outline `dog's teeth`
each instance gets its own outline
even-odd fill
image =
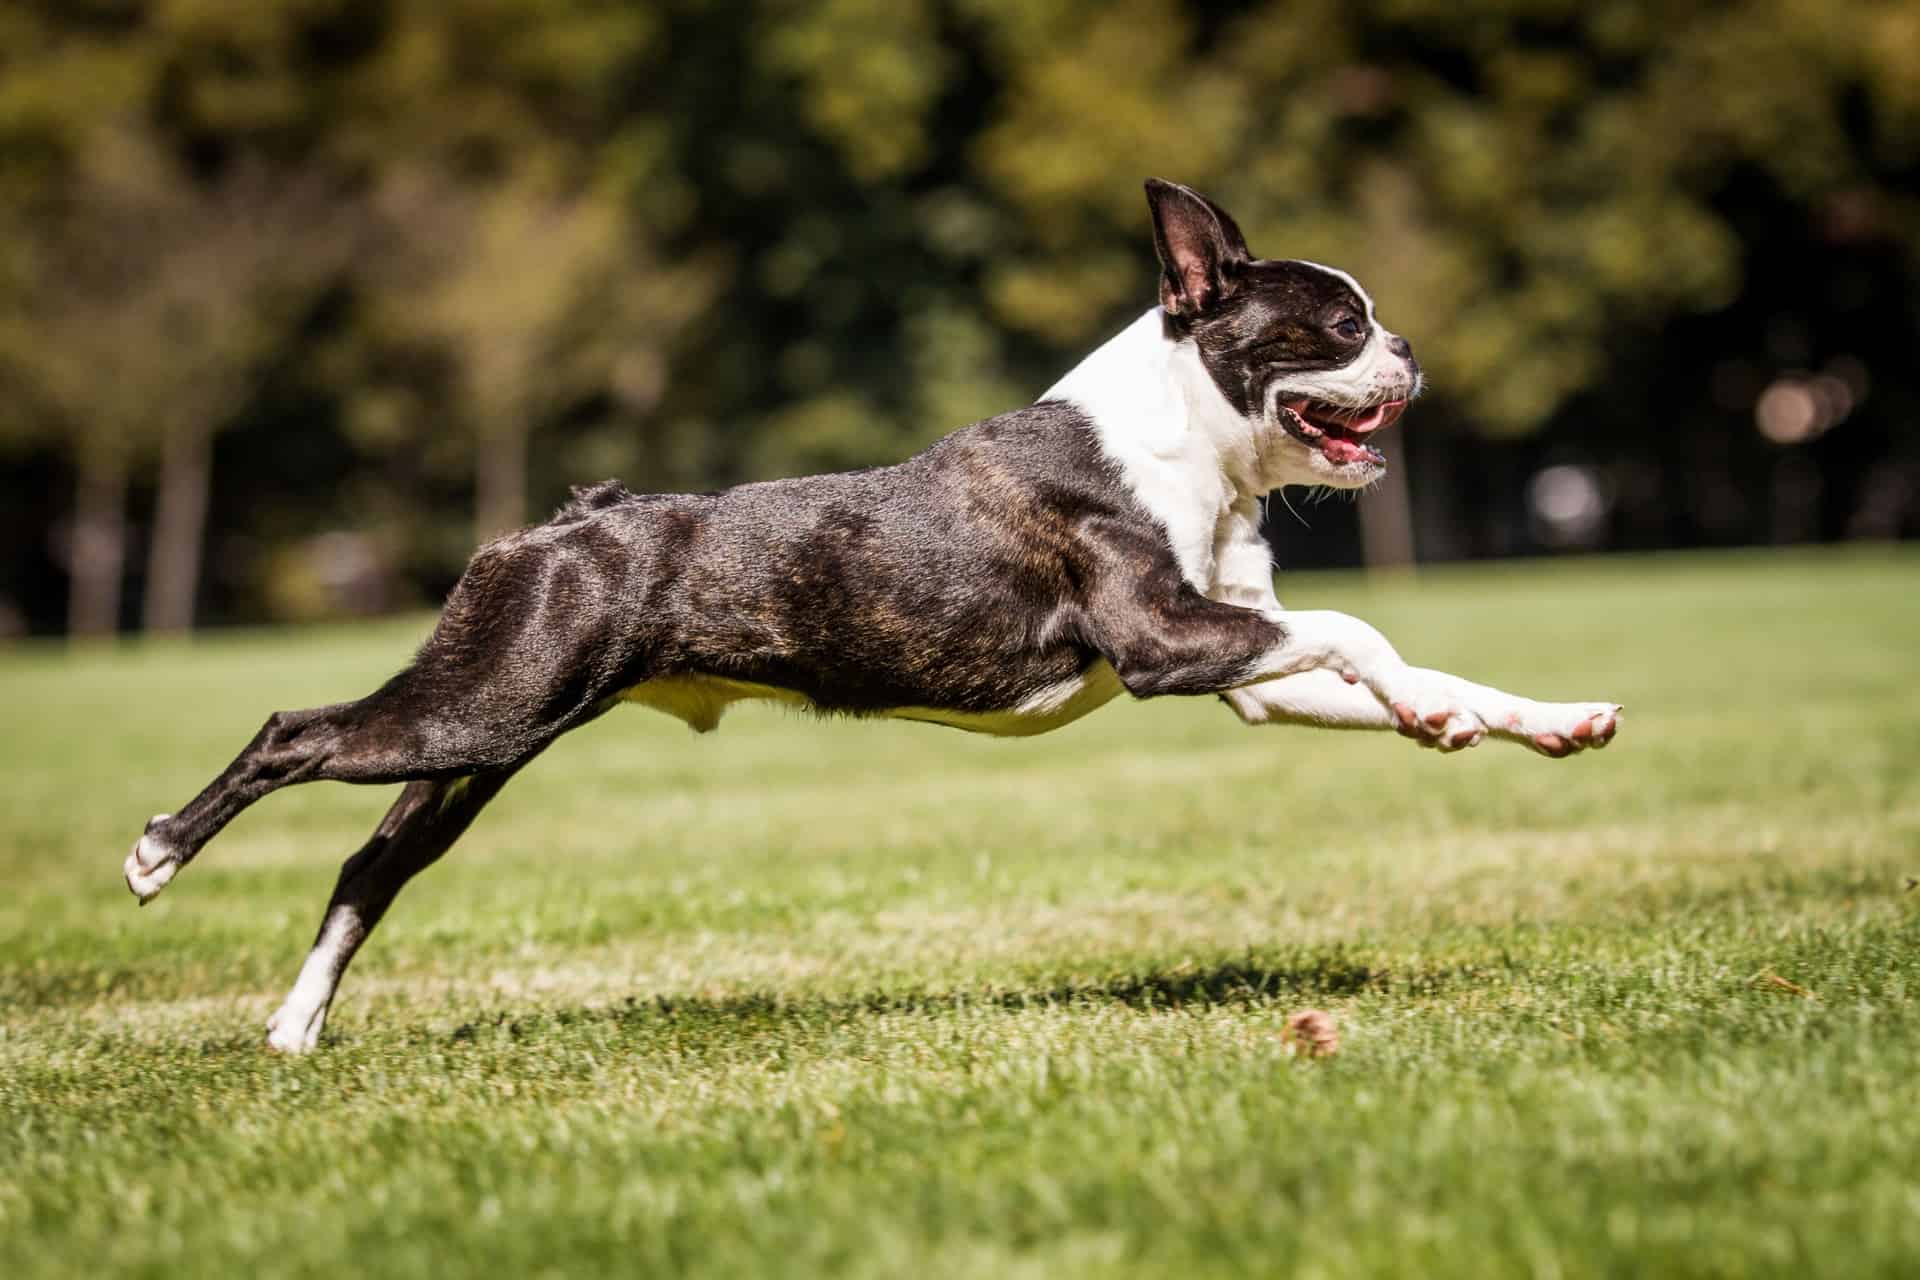
[[[1322,437],[1325,433],[1320,429],[1312,424],[1300,410],[1290,405],[1282,405],[1282,410],[1290,416],[1296,425],[1297,434],[1307,439]]]

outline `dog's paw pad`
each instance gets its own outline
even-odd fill
[[[284,1006],[267,1021],[267,1048],[277,1053],[294,1056],[309,1052],[317,1046],[325,1015],[324,1009],[310,1013]]]
[[[1404,699],[1388,703],[1398,733],[1416,741],[1419,745],[1448,754],[1477,745],[1484,739],[1487,727],[1473,713],[1455,704],[1441,690],[1419,690],[1419,702]]]
[[[129,888],[143,905],[161,892],[176,874],[182,863],[177,850],[159,838],[153,829],[168,818],[168,814],[159,814],[149,821],[146,833],[136,842],[123,864],[124,877]]]
[[[1567,704],[1553,708],[1553,715],[1528,737],[1529,744],[1540,753],[1553,758],[1561,758],[1583,750],[1604,748],[1617,734],[1622,707],[1618,704],[1604,703]]]
[[[1586,709],[1588,713],[1573,729],[1571,737],[1584,747],[1603,748],[1613,739],[1618,730],[1622,707],[1618,704],[1602,704]]]

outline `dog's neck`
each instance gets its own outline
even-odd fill
[[[1093,352],[1040,398],[1071,403],[1089,416],[1105,452],[1115,461],[1134,493],[1165,528],[1188,578],[1199,584],[1209,579],[1219,524],[1236,508],[1243,508],[1288,481],[1262,447],[1261,430],[1232,407],[1209,375],[1193,342],[1168,336],[1164,312],[1156,306]]]
[[[1195,461],[1208,454],[1221,477],[1239,496],[1259,497],[1282,483],[1263,459],[1257,427],[1229,404],[1201,362],[1198,350],[1192,340],[1177,340],[1167,334],[1165,312],[1155,306],[1093,352],[1051,388],[1041,399],[1071,400],[1091,416],[1104,437],[1124,438],[1157,456]]]

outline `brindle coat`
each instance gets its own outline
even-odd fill
[[[775,697],[825,713],[896,716],[1000,734],[1047,731],[1125,691],[1137,697],[1228,692],[1257,679],[1290,636],[1283,615],[1208,599],[1183,570],[1162,517],[1148,510],[1084,410],[1062,400],[1048,400],[959,430],[899,465],[686,495],[634,495],[613,481],[582,489],[546,523],[497,538],[476,553],[412,664],[358,701],[274,714],[227,769],[178,813],[154,818],[127,861],[128,883],[145,902],[244,808],[281,786],[316,780],[407,785],[368,843],[344,865],[313,952],[270,1037],[276,1048],[311,1048],[342,971],[407,879],[442,855],[507,779],[557,738],[628,699],[667,711],[706,731],[738,697]],[[1339,370],[1356,361],[1361,318],[1376,333],[1369,306],[1343,274],[1305,264],[1253,260],[1227,215],[1187,189],[1149,182],[1162,274],[1163,336],[1193,347],[1232,411],[1251,415],[1299,370]],[[1390,357],[1403,385],[1417,384],[1417,367],[1397,336]]]

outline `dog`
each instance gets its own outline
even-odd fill
[[[508,780],[559,736],[626,702],[654,708],[710,732],[732,702],[762,698],[824,713],[924,721],[999,736],[1056,730],[1118,697],[1219,696],[1244,722],[1392,730],[1444,753],[1503,737],[1555,758],[1609,743],[1620,721],[1618,703],[1541,703],[1407,664],[1376,628],[1342,613],[1283,609],[1275,593],[1270,548],[1260,533],[1263,496],[1286,485],[1363,488],[1385,472],[1370,436],[1394,422],[1423,384],[1409,341],[1382,326],[1367,293],[1348,273],[1305,261],[1255,259],[1231,215],[1189,187],[1151,179],[1146,185],[1160,274],[1158,303],[1089,356],[1032,405],[961,429],[898,465],[681,495],[637,495],[612,482],[581,488],[548,522],[499,537],[477,550],[412,664],[359,701],[273,714],[237,758],[182,810],[152,818],[123,865],[127,885],[144,905],[243,809],[283,786],[319,780],[406,785],[365,846],[345,862],[298,981],[268,1024],[268,1046],[292,1054],[315,1048],[343,972],[405,882],[445,853]]]

